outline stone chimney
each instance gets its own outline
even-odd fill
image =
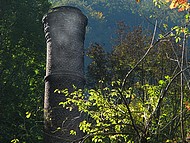
[[[76,108],[72,111],[67,110],[60,106],[59,105],[60,102],[65,101],[65,95],[53,92],[57,89],[63,89],[68,88],[71,93],[73,89],[72,86],[74,85],[79,88],[83,88],[85,83],[84,74],[84,47],[85,31],[87,23],[87,18],[78,8],[67,6],[63,6],[54,8],[47,14],[43,18],[43,22],[45,35],[47,46],[47,56],[46,67],[45,86],[44,109],[44,121],[45,125],[44,130],[44,143],[68,143],[78,139],[82,137],[83,133],[79,130],[78,125],[81,120],[81,116],[79,112],[78,113]],[[76,130],[78,135],[70,135],[70,130]]]

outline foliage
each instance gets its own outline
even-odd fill
[[[150,20],[156,20],[154,19],[160,20],[160,22],[164,24],[165,23],[171,22],[171,21],[175,23],[177,22],[181,22],[182,16],[182,15],[175,11],[171,11],[167,5],[168,0],[153,0],[154,4],[153,5],[152,0],[141,0],[143,1],[137,0],[139,1],[131,0],[132,1],[126,0],[116,0],[118,1],[112,0],[85,0],[82,1],[78,0],[49,0],[53,7],[64,5],[70,5],[78,7],[84,11],[88,16],[90,18],[96,18],[100,20],[104,20],[106,21],[108,17],[112,16],[119,11],[124,12],[130,11],[144,17],[151,18]],[[162,5],[162,6],[159,5],[163,4]],[[157,7],[154,6],[156,5]]]
[[[103,80],[109,84],[110,84],[110,80],[118,80],[118,79],[122,80],[127,72],[134,67],[137,62],[145,53],[149,46],[151,38],[148,30],[143,31],[142,27],[130,27],[124,24],[126,23],[122,22],[118,22],[117,35],[116,39],[114,39],[116,45],[112,49],[112,53],[106,53],[103,46],[96,44],[92,44],[87,52],[87,54],[92,60],[91,64],[88,66],[87,81],[90,82],[98,83],[99,80]],[[138,79],[142,84],[146,82],[154,83],[156,80],[157,82],[166,75],[172,74],[171,72],[175,69],[176,65],[175,61],[166,60],[170,57],[173,57],[172,49],[169,47],[174,44],[165,40],[155,46],[155,48],[150,51],[149,56],[135,69],[135,73],[130,77],[130,83],[135,83]],[[165,70],[166,65],[172,65],[166,69]],[[175,49],[178,54],[180,49]]]
[[[81,113],[82,111],[86,116],[80,124],[80,128],[86,135],[80,139],[83,142],[90,140],[93,142],[135,142],[143,143],[150,142],[185,142],[186,135],[188,136],[190,123],[188,119],[190,115],[189,112],[189,100],[188,96],[190,91],[188,77],[189,79],[189,65],[188,50],[185,44],[189,34],[187,27],[179,26],[173,28],[165,34],[160,34],[157,40],[154,40],[157,26],[157,24],[155,25],[155,29],[152,37],[145,33],[141,27],[137,27],[130,31],[128,27],[122,22],[118,24],[118,36],[116,40],[116,46],[114,46],[111,53],[106,53],[101,45],[97,44],[92,45],[88,52],[89,57],[93,60],[89,67],[89,77],[94,84],[94,86],[91,84],[90,88],[84,90],[80,89],[70,94],[67,90],[60,91],[67,97],[67,101],[59,103],[65,108],[71,110],[76,105]],[[179,36],[180,40],[176,40]]]
[[[105,19],[108,14],[118,10],[129,9],[135,13],[144,14],[151,12],[150,17],[165,19],[173,18],[173,21],[178,20],[185,15],[182,26],[178,25],[174,27],[167,33],[161,33],[155,42],[155,36],[151,36],[141,27],[137,27],[131,30],[122,22],[118,23],[118,27],[116,43],[111,53],[105,52],[103,46],[99,44],[92,44],[91,49],[87,52],[93,63],[88,67],[89,88],[85,90],[80,89],[70,93],[66,90],[59,91],[67,96],[67,101],[59,103],[68,110],[72,110],[73,105],[78,106],[79,111],[87,115],[80,124],[80,128],[86,135],[80,140],[94,142],[175,142],[184,141],[186,133],[188,137],[190,131],[189,112],[190,105],[189,92],[189,63],[187,43],[186,41],[189,35],[189,17],[187,1],[183,1],[175,0],[171,1],[153,0],[158,7],[155,12],[154,5],[149,1],[139,2],[139,5],[134,1],[125,0],[115,1],[100,0],[96,1],[80,1],[72,0],[66,1],[62,0],[62,4],[68,4],[79,5],[89,12],[89,15],[101,19]],[[1,78],[0,87],[1,91],[0,102],[0,106],[1,110],[0,115],[0,142],[24,143],[42,142],[42,111],[43,79],[45,64],[45,46],[42,28],[41,19],[43,15],[49,8],[49,3],[45,0],[12,0],[10,1],[2,1],[1,10],[0,29],[1,33],[0,66],[0,74]],[[169,4],[171,9],[176,8],[185,13],[180,14],[176,11],[169,10]],[[107,11],[101,11],[99,6],[103,6],[110,9]],[[168,24],[162,23],[165,25],[163,29],[168,30]],[[72,130],[69,132],[74,135],[76,132]],[[53,0],[59,5],[58,0]],[[141,9],[133,9],[136,7]]]
[[[43,80],[45,64],[45,44],[44,39],[43,28],[41,22],[42,16],[48,11],[50,4],[45,0],[13,0],[9,1],[1,1],[1,24],[0,28],[1,34],[0,65],[0,92],[0,109],[1,107],[0,116],[0,142],[6,143],[11,142],[16,143],[20,142],[24,143],[25,142],[29,143],[42,141],[42,127],[43,119],[42,114],[43,109],[42,105],[43,87]]]
[[[139,142],[143,142],[143,140],[147,140],[149,142],[164,142],[168,140],[179,141],[178,134],[176,130],[178,128],[178,124],[179,114],[173,113],[176,106],[175,104],[173,108],[170,105],[174,104],[169,97],[164,100],[160,109],[160,115],[156,114],[152,117],[154,111],[156,111],[157,105],[161,95],[161,89],[165,87],[170,81],[169,76],[164,80],[160,80],[158,85],[151,85],[147,84],[140,87],[145,90],[146,99],[143,99],[142,94],[137,94],[136,88],[130,88],[126,90],[121,93],[121,88],[115,88],[122,82],[112,82],[112,86],[110,88],[106,87],[105,88],[96,90],[92,89],[85,90],[85,94],[82,93],[84,92],[80,89],[70,94],[67,90],[60,91],[67,97],[67,102],[61,102],[60,105],[62,105],[70,110],[73,108],[73,104],[79,107],[80,112],[86,113],[87,117],[81,122],[79,127],[83,132],[88,134],[81,139],[83,142],[90,138],[92,142],[138,142],[139,138]],[[147,126],[149,123],[151,119],[151,124],[147,130]],[[173,133],[168,134],[168,131]],[[173,96],[171,94],[167,96]]]

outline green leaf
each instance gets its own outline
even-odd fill
[[[40,73],[39,70],[40,69],[35,69],[35,73],[36,75]]]
[[[116,132],[120,132],[121,130],[121,126],[120,125],[116,125],[115,128],[115,129]]]
[[[165,79],[169,81],[171,80],[171,77],[167,75],[166,77],[165,75]]]
[[[58,89],[57,89],[53,91],[55,92],[53,93],[59,93],[60,95],[61,91]]]
[[[180,42],[181,38],[179,37],[175,37],[175,41],[176,43]]]
[[[31,112],[26,112],[26,118],[30,118],[31,116]]]
[[[168,24],[163,24],[163,26],[167,31],[168,25]]]
[[[72,135],[76,135],[77,134],[76,131],[72,130],[70,130],[70,134]]]
[[[165,81],[163,80],[159,80],[159,84],[162,85],[166,84],[165,83]]]
[[[64,102],[60,102],[59,105],[65,105],[65,103]]]
[[[19,143],[19,140],[18,139],[15,139],[11,140],[11,143]]]

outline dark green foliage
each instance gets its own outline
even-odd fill
[[[145,30],[141,27],[132,27],[125,25],[123,21],[117,23],[117,34],[114,40],[115,44],[112,48],[111,53],[105,52],[105,48],[98,44],[91,45],[88,50],[87,54],[92,60],[91,64],[88,66],[88,70],[87,74],[89,74],[89,81],[94,81],[94,84],[98,83],[99,80],[103,80],[105,82],[112,83],[109,81],[116,80],[123,80],[127,72],[135,66],[135,65],[145,53],[149,47],[151,42],[151,35],[149,30]],[[175,56],[170,47],[174,44],[166,40],[161,42],[151,50],[149,54],[146,58],[135,70],[129,79],[130,80],[129,87],[139,81],[141,84],[148,83],[153,84],[164,78],[165,75],[171,75],[178,63],[168,59]],[[175,48],[177,54],[181,50],[179,49]]]
[[[88,56],[92,59],[92,63],[88,66],[88,87],[91,88],[84,92],[88,94],[83,94],[82,90],[76,91],[70,95],[67,93],[67,101],[59,104],[72,108],[74,104],[79,107],[80,112],[85,112],[88,118],[81,122],[80,128],[87,134],[85,137],[92,142],[129,142],[140,140],[143,142],[168,142],[181,141],[180,116],[180,107],[184,108],[183,112],[185,134],[190,132],[189,111],[186,106],[189,105],[189,89],[186,85],[186,81],[184,79],[183,89],[184,97],[183,101],[188,103],[180,105],[180,78],[178,77],[173,80],[171,85],[165,93],[166,87],[180,69],[178,62],[182,61],[181,56],[182,44],[174,44],[171,37],[165,38],[152,48],[147,56],[134,70],[127,79],[124,89],[122,86],[122,81],[128,71],[132,69],[150,46],[152,36],[141,27],[132,28],[127,26],[122,21],[118,25],[117,37],[111,53],[105,52],[104,47],[100,44],[92,44],[88,52]],[[0,30],[1,34],[0,39],[1,44],[0,53],[0,143],[7,143],[11,142],[16,143],[20,142],[25,143],[37,143],[42,142],[43,112],[42,101],[44,84],[43,80],[45,65],[45,43],[41,21],[42,16],[47,12],[50,6],[46,0],[1,0],[0,19]],[[107,4],[110,13],[114,12],[114,9],[122,9],[134,8],[135,4],[135,0],[130,6],[123,1],[113,1]],[[162,10],[158,9],[156,17],[153,13],[151,17],[161,18],[167,21],[172,17],[174,22],[179,19],[175,12],[170,13],[163,11],[167,8],[163,6]],[[91,15],[95,14],[101,16],[100,10],[85,4],[85,1],[80,1],[81,7],[83,3]],[[132,12],[143,14],[144,11],[153,10],[154,6],[150,7],[144,3],[141,10],[137,12],[136,9]],[[162,103],[157,106],[158,101],[164,96]],[[184,67],[189,64],[186,60]],[[77,0],[73,4],[78,5]],[[100,3],[95,2],[95,6]],[[74,134],[76,132],[70,131]]]
[[[91,58],[93,61],[88,67],[87,82],[87,86],[93,86],[95,84],[99,85],[98,84],[99,81],[102,80],[110,81],[111,77],[111,73],[109,72],[110,66],[110,61],[109,54],[106,52],[104,50],[102,46],[96,43],[97,44],[92,44],[89,51],[87,52],[87,56]]]
[[[179,74],[180,68],[179,63],[181,58],[182,44],[173,42],[173,38],[169,36],[160,40],[151,50],[144,60],[134,69],[135,65],[146,52],[150,46],[151,40],[150,35],[148,31],[145,32],[141,27],[135,27],[129,30],[132,27],[128,27],[121,21],[118,25],[116,43],[111,53],[107,53],[104,51],[104,47],[98,44],[91,45],[88,52],[88,56],[92,59],[92,63],[88,66],[88,81],[92,81],[90,88],[93,88],[86,91],[90,97],[86,97],[81,95],[77,97],[79,90],[71,94],[72,95],[67,94],[68,97],[66,102],[61,104],[65,106],[72,107],[72,103],[79,107],[79,110],[85,112],[90,117],[81,122],[80,128],[87,134],[83,140],[88,138],[95,142],[137,142],[141,143],[150,142],[178,142],[182,140],[181,135],[181,130],[180,126],[181,122],[181,103],[180,105],[181,86],[183,86],[184,101],[183,105],[189,101],[188,97],[189,91],[188,84],[181,85]],[[184,110],[184,133],[188,135],[190,122],[188,120],[189,116],[189,111],[183,106]],[[126,78],[126,84],[123,84],[123,80],[127,73],[133,68],[133,72]],[[184,82],[186,77],[189,77],[187,72],[184,76]],[[184,67],[188,67],[188,65],[184,65]]]
[[[42,116],[43,112],[42,101],[44,84],[43,79],[45,67],[45,42],[43,32],[43,27],[41,23],[42,16],[48,11],[50,4],[45,0],[6,0],[1,3],[2,8],[1,11],[1,24],[0,28],[1,34],[0,65],[0,109],[1,107],[0,116],[0,142],[7,143],[12,141],[16,143],[19,139],[19,142],[25,142],[29,143],[42,141],[42,130],[43,120]]]

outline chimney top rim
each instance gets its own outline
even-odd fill
[[[44,15],[42,19],[42,23],[45,23],[46,19],[47,19],[48,15],[56,12],[63,12],[67,10],[72,10],[70,11],[77,12],[79,14],[84,16],[87,22],[88,20],[88,19],[79,8],[71,6],[59,6],[57,7],[51,8],[48,12],[48,13]]]

